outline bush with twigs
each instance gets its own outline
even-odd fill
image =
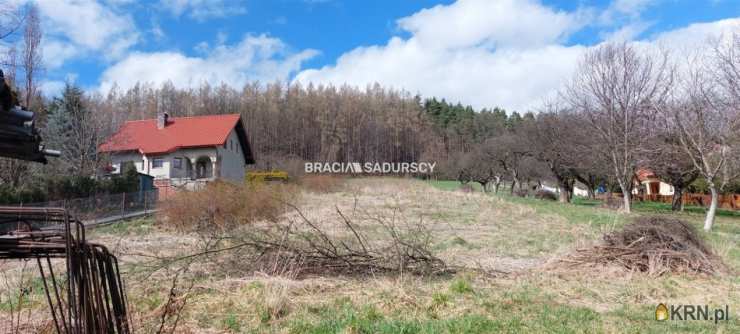
[[[163,202],[159,214],[161,222],[182,231],[225,230],[231,229],[237,226],[263,220],[274,220],[287,209],[285,204],[295,198],[297,192],[294,186],[287,184],[269,184],[257,182],[246,185],[238,185],[225,182],[212,182],[199,191],[181,191]]]

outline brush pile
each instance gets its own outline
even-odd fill
[[[583,249],[565,261],[580,264],[588,264],[619,265],[629,270],[647,273],[652,276],[659,276],[667,272],[688,272],[710,274],[716,273],[724,267],[718,257],[714,255],[702,240],[693,226],[681,220],[661,217],[642,217],[625,226],[621,231],[612,232],[604,235],[602,244],[589,249]]]
[[[375,215],[365,214],[352,220],[336,207],[338,222],[311,220],[295,206],[290,205],[296,213],[297,219],[274,221],[266,225],[254,225],[238,236],[244,246],[252,249],[250,253],[258,256],[250,261],[259,267],[259,271],[273,275],[283,274],[288,271],[294,276],[313,275],[360,275],[390,273],[407,273],[417,275],[431,275],[446,274],[451,272],[444,262],[433,254],[431,234],[424,226],[423,221],[413,222],[401,220],[398,211],[388,215],[377,214]]]

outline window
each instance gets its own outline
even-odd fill
[[[160,158],[156,158],[154,159],[153,159],[151,163],[152,163],[152,168],[159,168],[163,167],[164,160]]]
[[[182,168],[182,158],[174,158],[173,163],[173,168],[178,169]]]

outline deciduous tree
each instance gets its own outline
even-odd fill
[[[592,130],[592,134],[598,142],[597,148],[605,160],[609,162],[610,171],[619,185],[623,195],[623,208],[628,213],[631,209],[631,195],[634,173],[645,145],[646,135],[655,116],[656,106],[666,100],[672,84],[673,72],[666,53],[660,51],[657,56],[645,51],[641,52],[634,46],[622,42],[622,44],[604,44],[588,52],[581,61],[572,82],[567,86],[564,95],[572,108],[582,114]]]

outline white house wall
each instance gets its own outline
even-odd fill
[[[573,194],[576,196],[584,197],[588,197],[588,191],[585,189],[580,188],[576,186],[573,189]]]
[[[170,172],[172,157],[173,154],[167,154],[169,155],[153,156],[145,156],[145,160],[147,165],[148,171],[145,173],[152,176],[156,179],[165,179],[170,178]],[[163,159],[163,165],[160,167],[154,167],[151,161],[155,159]]]
[[[142,154],[131,152],[129,153],[119,153],[111,155],[111,166],[114,174],[121,173],[121,164],[129,161],[133,161],[135,166],[136,166],[137,172],[144,173],[146,172],[146,166],[143,160]]]
[[[230,133],[226,142],[226,147],[222,146],[218,146],[218,152],[220,159],[219,167],[220,169],[220,177],[237,182],[243,182],[245,175],[245,163],[241,145],[237,135],[233,129]]]
[[[672,186],[664,182],[660,182],[659,187],[659,194],[662,195],[671,196],[674,194],[674,190]]]
[[[111,156],[111,165],[113,168],[113,173],[120,173],[122,164],[129,161],[133,161],[136,167],[138,172],[152,176],[156,179],[189,178],[187,172],[187,158],[191,165],[191,173],[194,173],[195,163],[199,158],[207,157],[212,165],[218,158],[217,169],[213,171],[217,177],[236,182],[243,182],[245,174],[244,160],[236,133],[232,133],[229,137],[234,144],[228,144],[227,148],[221,147],[191,148],[178,150],[164,155],[147,156],[136,153],[132,153],[116,154]],[[151,161],[155,159],[162,159],[163,163],[162,167],[154,168]],[[183,159],[180,170],[174,168],[174,159],[177,158]]]
[[[659,186],[657,195],[668,196],[673,196],[674,192],[673,186],[667,183],[660,181],[647,180],[641,182],[642,187],[644,187],[645,193],[649,195],[656,195],[651,192],[650,184],[654,182],[659,182]],[[636,186],[631,192],[636,195],[639,194],[639,190]]]

